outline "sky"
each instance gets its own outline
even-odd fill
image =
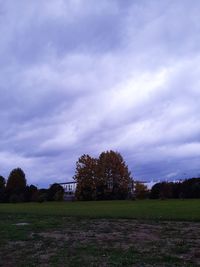
[[[113,150],[121,153],[135,179],[144,181],[157,180],[166,180],[196,176],[200,176],[200,19],[200,0],[176,0],[73,0],[0,0],[0,174],[7,178],[12,168],[21,167],[26,174],[27,182],[43,187],[56,182],[71,181],[74,174],[76,161],[83,154],[88,154],[97,158],[102,151]]]

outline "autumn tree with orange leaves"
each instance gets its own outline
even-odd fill
[[[120,153],[112,151],[102,152],[101,154],[98,161],[98,176],[97,193],[97,197],[100,193],[99,198],[102,199],[123,199],[127,198],[129,192],[129,188],[131,180],[131,174],[128,169],[128,166],[126,165],[124,160]]]
[[[93,200],[97,197],[95,196],[96,192],[96,188],[97,172],[97,160],[89,156],[84,154],[78,160],[76,164],[76,172],[74,178],[75,181],[77,182],[76,197],[79,200]]]
[[[131,175],[125,162],[123,158],[120,153],[112,151],[108,151],[106,152],[102,152],[98,159],[93,158],[88,155],[84,155],[77,160],[76,169],[76,173],[74,178],[77,183],[76,197],[80,200],[92,200],[115,199],[123,199],[127,198],[130,192],[130,187],[132,179]]]

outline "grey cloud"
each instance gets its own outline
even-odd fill
[[[0,172],[5,175],[13,168],[19,165],[24,168],[31,183],[35,183],[45,186],[55,181],[70,180],[74,173],[75,162],[81,154],[88,153],[96,157],[104,150],[114,149],[121,152],[129,165],[134,177],[145,180],[153,178],[160,179],[181,177],[185,172],[192,175],[199,174],[199,138],[200,134],[199,117],[199,47],[198,1],[149,1],[74,1],[35,1],[15,3],[9,0],[0,4],[1,35],[5,37],[0,41],[0,62],[1,66],[0,81],[0,149]]]
[[[14,10],[12,9],[13,1],[8,1],[2,5],[4,12],[1,13],[2,21],[5,19],[1,30],[5,33],[5,39],[3,47],[8,54],[7,58],[12,57],[12,60],[28,65],[39,62],[48,60],[52,53],[59,58],[68,53],[80,52],[83,53],[100,53],[119,48],[121,40],[120,21],[119,11],[113,11],[105,1],[99,4],[100,12],[94,12],[99,10],[94,2],[90,1],[86,1],[84,5],[80,3],[80,8],[73,8],[76,4],[73,5],[70,1],[60,1],[56,4],[55,2],[35,1],[31,3],[22,0],[18,7],[16,5]]]

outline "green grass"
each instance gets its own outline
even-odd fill
[[[45,215],[57,215],[77,217],[98,218],[130,218],[137,219],[160,220],[200,221],[200,199],[192,199],[188,200],[151,200],[129,201],[104,201],[82,202],[57,202],[35,203],[4,204],[0,204],[0,213],[5,213]]]

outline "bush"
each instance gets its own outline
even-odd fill
[[[9,199],[9,202],[12,203],[17,203],[21,202],[21,197],[19,195],[13,194],[15,195],[11,195]]]
[[[64,197],[64,195],[63,190],[59,190],[61,191],[57,191],[54,196],[54,200],[57,201],[63,201]]]
[[[39,195],[37,200],[40,204],[41,203],[47,200],[47,194],[45,193],[43,193]]]

